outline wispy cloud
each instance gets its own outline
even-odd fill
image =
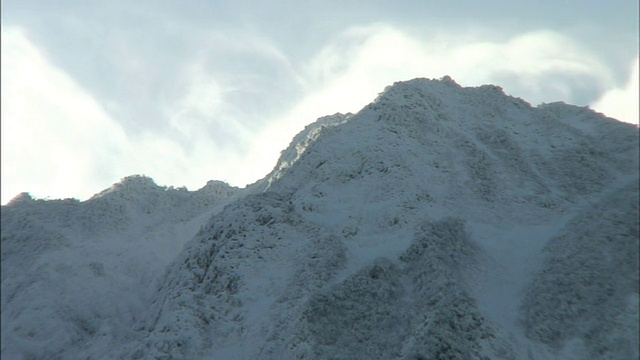
[[[515,35],[503,41],[481,38],[468,34],[445,34],[435,31],[426,31],[421,39],[389,26],[376,26],[347,31],[336,41],[320,52],[309,68],[312,78],[325,79],[324,84],[331,82],[338,88],[361,86],[374,82],[377,88],[396,80],[422,76],[439,77],[447,73],[465,85],[477,85],[487,83],[498,83],[513,94],[524,97],[534,103],[562,100],[573,102],[583,102],[592,100],[604,89],[612,85],[610,71],[597,57],[584,50],[575,42],[568,38],[550,31],[538,31]]]

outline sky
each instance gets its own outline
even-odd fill
[[[88,198],[131,174],[145,174],[161,185],[199,189],[209,180],[222,180],[241,188],[265,176],[275,165],[280,152],[287,147],[294,135],[320,116],[357,111],[374,99],[388,84],[418,77],[439,78],[448,75],[465,87],[492,83],[532,104],[559,101],[588,107],[622,121],[638,124],[638,29],[638,0],[443,1],[349,1],[270,1],[226,0],[142,1],[2,0],[1,107],[1,204],[24,191],[38,198]]]

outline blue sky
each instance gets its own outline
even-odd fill
[[[2,204],[23,190],[43,198],[87,198],[130,174],[143,174],[153,177],[158,184],[199,188],[211,179],[221,179],[239,187],[259,179],[272,169],[280,153],[296,133],[318,117],[339,112],[357,111],[391,83],[418,77],[439,78],[448,74],[465,87],[493,83],[533,104],[557,101],[589,106],[613,118],[638,123],[638,1],[624,1],[304,1],[55,1],[8,0],[2,2]]]

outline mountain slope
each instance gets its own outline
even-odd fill
[[[637,312],[638,207],[638,131],[636,127],[608,119],[588,109],[557,103],[533,107],[523,100],[507,96],[496,85],[465,89],[447,77],[440,80],[419,79],[394,84],[356,115],[336,115],[317,121],[298,135],[267,177],[233,198],[222,211],[187,211],[174,204],[158,211],[158,221],[200,214],[197,232],[172,259],[156,287],[140,298],[134,319],[112,321],[103,341],[93,333],[82,345],[70,343],[64,357],[74,352],[95,358],[165,359],[538,359],[609,358],[637,354]],[[148,190],[131,202],[144,212],[156,195]],[[3,334],[3,350],[25,348]],[[5,259],[5,234],[14,233],[3,226],[3,271]],[[179,237],[177,232],[158,236]],[[5,306],[3,294],[3,331]]]
[[[545,262],[526,291],[523,306],[525,328],[530,338],[558,347],[568,340],[580,339],[592,357],[613,358],[638,358],[638,344],[632,340],[638,336],[638,288],[640,281],[638,274],[639,262],[638,258],[639,210],[638,182],[634,181],[605,195],[599,200],[579,212],[560,233],[550,240],[544,249]]]

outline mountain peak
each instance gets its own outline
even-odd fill
[[[144,175],[136,174],[122,178],[119,182],[114,184],[110,187],[93,196],[90,200],[101,198],[107,196],[123,196],[126,198],[136,197],[146,193],[166,190],[165,188],[157,185],[152,178]]]
[[[446,75],[439,80],[443,83],[444,83],[452,85],[459,87],[460,87],[460,85],[452,79],[449,75]]]
[[[357,180],[364,188],[379,184],[371,180],[373,175],[389,187],[400,186],[396,191],[419,188],[420,178],[427,176],[433,181],[425,185],[434,196],[452,199],[462,196],[491,202],[512,201],[515,196],[519,201],[538,204],[562,203],[579,193],[584,194],[602,189],[611,179],[604,174],[630,170],[633,165],[615,158],[626,157],[637,164],[637,135],[630,131],[630,126],[609,120],[592,111],[560,104],[535,108],[521,99],[509,96],[498,86],[461,87],[448,76],[441,79],[415,79],[396,83],[388,88],[372,103],[356,114],[323,132],[322,122],[311,124],[296,138],[280,160],[277,175],[271,179],[271,187],[287,172],[295,172],[281,183],[287,188],[304,188],[307,182],[342,184]],[[560,186],[567,193],[561,194],[548,190]],[[607,133],[609,138],[596,135]]]
[[[119,183],[114,184],[114,187],[119,189],[134,188],[150,188],[159,187],[152,178],[145,175],[137,174],[127,176],[121,179]]]
[[[484,108],[491,107],[497,108],[515,105],[521,109],[532,108],[530,104],[522,99],[513,97],[505,93],[502,87],[495,85],[483,85],[475,87],[464,87],[457,83],[449,75],[439,79],[433,79],[419,78],[406,81],[397,82],[385,89],[367,108],[377,111],[382,109],[386,112],[395,112],[400,108],[430,110],[436,112],[449,112],[453,111],[462,104],[477,106]]]

